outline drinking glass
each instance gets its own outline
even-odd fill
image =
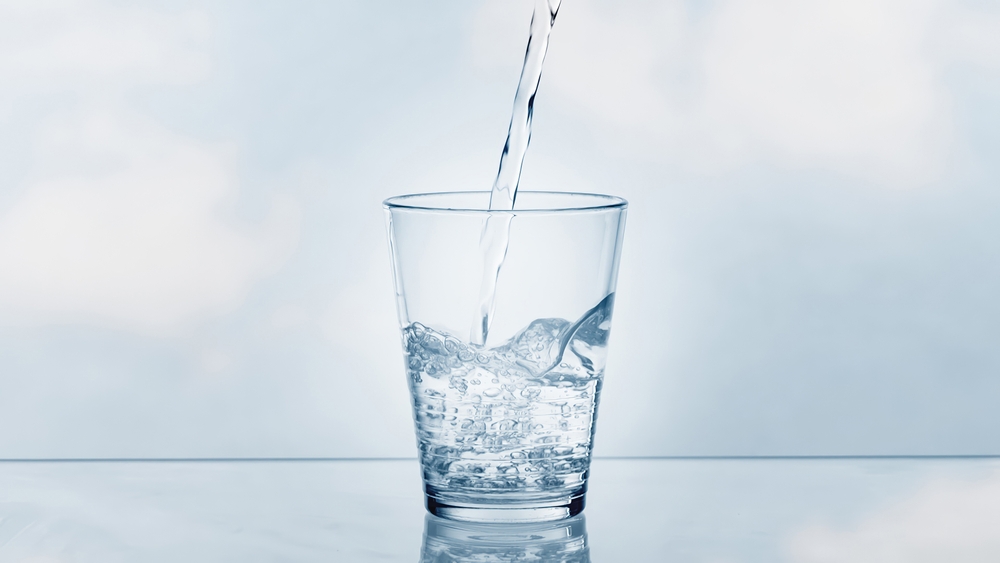
[[[477,522],[525,522],[559,520],[583,511],[599,400],[603,379],[627,202],[615,196],[576,193],[520,192],[514,211],[488,210],[490,192],[454,192],[399,196],[384,201],[398,312],[428,511],[440,517]],[[486,247],[497,248],[497,236],[507,244],[497,276]],[[492,310],[485,339],[481,311]],[[484,308],[484,296],[493,298]]]

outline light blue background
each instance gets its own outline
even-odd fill
[[[379,202],[401,192],[489,189],[502,147],[531,11],[531,2],[110,2],[63,1],[0,4],[0,457],[410,456],[414,450]],[[524,169],[522,188],[608,192],[631,201],[597,448],[601,455],[999,454],[1000,331],[1000,10],[987,2],[866,0],[814,3],[566,0],[558,18],[536,108],[534,136]]]

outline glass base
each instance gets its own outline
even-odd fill
[[[537,502],[529,504],[493,502],[478,503],[474,502],[443,500],[430,494],[426,495],[426,508],[431,514],[445,519],[468,522],[491,523],[523,523],[556,521],[573,517],[581,513],[585,506],[585,491],[578,494],[546,502]]]

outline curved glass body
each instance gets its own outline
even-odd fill
[[[434,514],[448,518],[478,521],[538,521],[565,518],[579,513],[583,507],[607,349],[627,203],[620,198],[590,194],[523,192],[512,211],[487,211],[488,191],[404,196],[385,201],[397,303],[428,508]],[[506,230],[499,271],[489,263],[487,238],[496,234],[496,221]]]

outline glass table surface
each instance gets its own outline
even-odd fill
[[[0,562],[237,561],[381,561],[434,562],[537,561],[612,562],[676,561],[714,563],[761,562],[1000,562],[1000,458],[871,458],[613,459],[594,459],[585,517],[532,530],[453,525],[425,516],[416,460],[109,461],[0,462]]]

